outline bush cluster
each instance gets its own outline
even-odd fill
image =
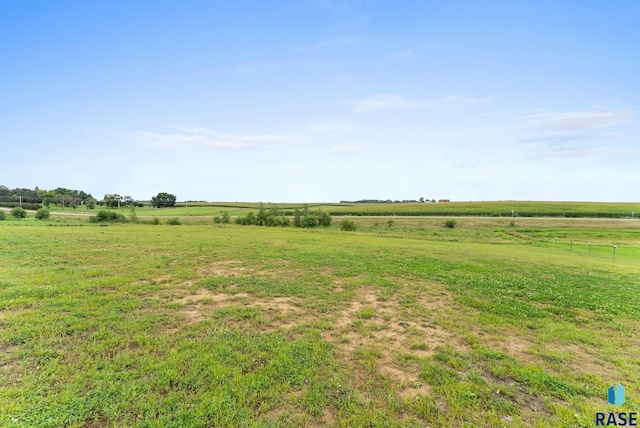
[[[50,214],[49,210],[43,207],[43,208],[38,209],[35,216],[37,220],[46,220],[50,218]]]
[[[234,220],[236,224],[247,225],[252,225],[272,227],[280,226],[282,227],[290,225],[290,221],[284,214],[284,212],[274,205],[267,210],[261,202],[257,216],[253,212],[249,212],[245,217],[238,217]]]
[[[345,218],[340,221],[340,229],[343,231],[355,231],[357,227],[357,226],[354,220],[348,219]]]
[[[91,216],[89,219],[90,222],[95,223],[113,222],[120,223],[124,223],[127,221],[124,215],[114,211],[103,210],[99,210],[95,216]]]
[[[167,220],[167,224],[170,225],[181,225],[182,223],[179,218],[175,217]]]
[[[453,229],[456,225],[456,221],[453,219],[449,219],[444,222],[445,227]]]
[[[272,227],[280,226],[283,227],[292,225],[290,219],[286,217],[285,213],[276,206],[272,206],[267,210],[261,202],[259,211],[257,215],[250,211],[245,217],[237,217],[234,223],[244,225],[252,225]],[[331,225],[331,217],[329,213],[320,210],[311,212],[306,204],[303,209],[296,208],[294,212],[294,217],[293,226],[307,228],[320,226],[327,227]]]
[[[16,207],[11,210],[11,214],[14,218],[19,219],[28,217],[27,216],[27,211],[21,207]]]
[[[2,221],[6,219],[6,215],[4,210],[0,210],[0,221]]]
[[[302,210],[296,208],[294,212],[294,226],[306,228],[319,226],[326,227],[330,226],[332,220],[331,215],[327,212],[318,210],[314,212],[310,211],[307,205],[305,205]]]
[[[222,211],[221,214],[221,216],[217,216],[213,218],[214,223],[219,224],[226,224],[230,223],[230,216],[228,212],[226,211]]]

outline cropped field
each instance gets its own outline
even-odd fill
[[[466,216],[489,217],[517,217],[608,218],[638,218],[640,214],[640,203],[562,202],[534,201],[486,201],[481,202],[417,203],[311,203],[307,204],[312,210],[321,209],[335,216],[399,216],[403,217],[422,216]],[[151,207],[136,208],[136,215],[143,217],[188,217],[219,216],[225,210],[231,217],[244,216],[250,211],[257,212],[260,206],[260,202],[178,202],[174,208],[155,209]],[[74,215],[91,215],[94,211],[87,210],[83,205],[75,210],[52,205],[51,211],[69,216]],[[265,208],[275,205],[284,211],[286,215],[292,216],[296,208],[301,208],[306,204],[298,203],[278,203],[264,202]],[[122,207],[119,211],[128,216],[129,208]],[[102,209],[96,206],[96,210]]]
[[[179,226],[135,224],[96,226],[83,219],[57,217],[48,222],[7,220],[0,222],[0,426],[102,427],[107,426],[253,426],[544,427],[593,426],[595,412],[615,410],[606,401],[607,387],[619,381],[627,388],[627,409],[637,409],[640,395],[640,220],[459,218],[454,229],[446,229],[441,218],[356,218],[358,232],[342,232],[335,226],[320,230],[213,225],[209,218]]]
[[[563,217],[630,218],[640,214],[640,203],[558,202],[527,201],[499,201],[495,202],[464,202],[430,203],[313,203],[308,205],[313,209],[319,208],[328,212],[332,215],[372,216],[464,216],[523,217]],[[257,211],[260,203],[224,202],[207,202],[187,203],[181,202],[175,208],[156,210],[149,208],[138,210],[139,215],[182,216],[220,215],[221,210],[226,210],[231,216],[246,215],[250,210]],[[281,203],[276,205],[292,216],[294,208],[301,208],[304,204]],[[264,205],[270,206],[271,202]]]

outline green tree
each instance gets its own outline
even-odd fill
[[[139,221],[136,211],[136,209],[135,205],[131,205],[130,208],[130,213],[129,217],[130,221],[134,223],[138,223]]]
[[[117,194],[106,194],[103,199],[104,205],[108,208],[118,208],[122,205],[123,197]]]
[[[156,208],[174,207],[176,202],[176,196],[172,194],[164,192],[162,192],[157,195],[151,198],[151,205]]]
[[[255,224],[261,226],[266,226],[267,224],[267,213],[265,208],[262,202],[261,201],[258,213],[255,220]]]

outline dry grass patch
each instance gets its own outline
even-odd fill
[[[187,324],[196,324],[211,316],[220,309],[236,307],[241,308],[255,308],[260,310],[264,322],[263,331],[270,331],[280,328],[289,329],[300,323],[310,319],[301,307],[300,300],[289,297],[259,298],[246,292],[234,293],[217,293],[205,288],[201,288],[192,293],[175,299],[174,302],[182,307],[177,311],[185,317]]]
[[[418,379],[420,369],[419,364],[411,364],[401,361],[403,356],[409,355],[416,360],[423,359],[433,355],[437,347],[452,347],[458,349],[467,349],[464,345],[446,329],[429,321],[429,312],[439,311],[454,300],[450,296],[438,295],[439,296],[422,295],[412,303],[409,309],[401,303],[403,296],[383,297],[377,289],[367,288],[360,288],[346,309],[338,314],[332,330],[328,330],[323,333],[323,338],[335,344],[345,359],[352,359],[364,350],[371,355],[375,355],[375,371],[391,379],[396,383],[401,396],[425,395],[430,393],[430,387]]]

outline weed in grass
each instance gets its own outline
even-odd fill
[[[364,319],[368,319],[372,318],[375,314],[375,308],[369,306],[362,309],[357,315],[359,318]]]

